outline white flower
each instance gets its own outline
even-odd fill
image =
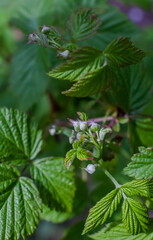
[[[42,32],[43,33],[50,30],[50,28],[45,25],[42,27],[41,33]]]
[[[112,132],[112,129],[110,128],[102,128],[99,132],[99,138],[102,142],[103,141],[106,134]]]
[[[80,129],[80,130],[85,131],[87,129],[88,125],[87,121],[79,121]]]
[[[89,174],[93,174],[95,172],[96,168],[97,167],[93,164],[88,164],[86,168],[85,169]]]
[[[53,124],[49,130],[50,135],[53,136],[56,134],[56,126],[54,125]]]
[[[94,122],[92,122],[91,121],[90,126],[91,124],[90,129],[93,133],[99,130],[100,129],[100,125]]]

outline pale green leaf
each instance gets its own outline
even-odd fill
[[[38,154],[41,149],[42,145],[42,135],[41,131],[38,130],[36,125],[27,117],[27,115],[17,110],[16,110],[4,108],[0,109],[0,153],[1,157],[8,158],[13,157],[13,159],[12,160],[18,158],[16,159],[28,158],[32,159]]]
[[[78,148],[76,154],[77,158],[80,160],[92,160],[93,158],[93,154],[89,151],[85,149],[81,148]]]
[[[112,191],[103,198],[98,202],[97,202],[95,206],[91,208],[87,219],[85,225],[85,227],[83,233],[84,234],[102,224],[110,217],[112,216],[112,215],[116,210],[122,198],[122,194],[119,188],[116,188],[116,189]]]
[[[113,72],[111,68],[107,65],[87,74],[80,80],[76,83],[68,90],[63,92],[64,94],[68,96],[81,97],[85,97],[90,96],[97,93],[107,90],[110,84],[113,80]]]
[[[58,210],[65,210],[70,211],[72,207],[72,205],[74,194],[74,181],[72,172],[67,170],[65,166],[64,165],[64,160],[60,158],[55,158],[47,157],[49,158],[45,158],[34,161],[33,164],[30,169],[31,173],[32,176],[38,189],[41,193],[41,197],[43,201],[43,203],[47,205],[50,209],[55,208]]]
[[[142,59],[145,55],[145,53],[141,50],[135,47],[129,38],[125,38],[125,37],[123,38],[119,38],[114,40],[108,45],[104,51],[104,53],[106,57],[110,63],[119,67],[122,67],[137,63],[142,60]]]
[[[39,216],[41,211],[41,200],[38,191],[35,186],[32,180],[28,178],[24,177],[20,177],[18,171],[12,167],[1,164],[0,167],[0,222],[1,226],[0,231],[0,240],[18,240],[22,236],[25,240],[26,236],[27,236],[32,234],[37,226],[39,220]]]
[[[76,150],[74,149],[72,149],[66,153],[66,156],[64,161],[66,166],[69,167],[73,161],[76,155]]]
[[[89,238],[96,240],[115,240],[113,239],[122,240],[152,240],[153,238],[153,234],[152,232],[144,233],[140,233],[136,235],[131,235],[127,230],[124,225],[125,224],[119,224],[109,223],[100,231],[99,232],[89,236],[91,237]]]
[[[141,232],[146,232],[148,228],[148,211],[147,209],[142,203],[130,198],[125,198],[122,207],[122,220],[125,226],[131,234],[135,235]]]
[[[151,148],[139,147],[139,152],[141,153],[134,154],[132,158],[130,159],[132,160],[124,170],[124,172],[128,175],[137,179],[143,179],[141,178],[150,179],[153,177],[153,149]]]
[[[71,58],[67,63],[61,65],[49,72],[49,76],[59,79],[64,80],[76,81],[79,80],[88,73],[91,72],[100,67],[101,63],[103,62],[103,58],[102,53],[100,50],[90,47],[84,47],[72,53]]]

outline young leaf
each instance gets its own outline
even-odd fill
[[[148,217],[147,208],[141,203],[135,200],[130,198],[125,198],[122,207],[122,220],[124,224],[128,230],[131,234],[135,235],[141,232],[141,231],[146,232],[146,231],[148,228]]]
[[[21,236],[25,239],[29,235],[33,233],[38,223],[41,210],[41,200],[38,191],[33,183],[33,181],[26,177],[20,177],[18,172],[15,168],[8,166],[2,163],[0,166],[0,220],[1,224],[0,233],[0,240],[18,240]]]
[[[122,191],[123,190],[126,195],[131,196],[138,195],[142,196],[149,197],[149,198],[153,196],[153,182],[151,180],[147,180],[143,179],[144,180],[134,180],[127,183],[121,186]]]
[[[80,41],[90,37],[94,35],[99,27],[101,23],[100,19],[96,16],[92,9],[80,9],[77,13],[73,15],[68,23],[68,28],[73,41]]]
[[[65,210],[70,211],[72,207],[72,203],[74,194],[75,187],[74,189],[74,182],[72,172],[68,171],[67,170],[63,163],[63,159],[55,158],[47,157],[49,158],[40,159],[33,162],[33,164],[30,169],[31,173],[32,176],[38,189],[41,193],[41,197],[43,201],[43,203],[47,205],[50,208],[55,208],[58,210]]]
[[[66,153],[66,156],[64,161],[66,166],[69,167],[72,162],[74,159],[76,155],[76,152],[78,152],[74,149],[72,149]]]
[[[38,153],[41,149],[42,145],[42,135],[41,131],[37,130],[37,126],[27,117],[27,115],[17,110],[16,110],[4,108],[0,109],[0,151],[1,157],[5,157],[10,159],[10,155],[15,157],[13,159],[18,156],[22,161],[22,158],[28,158],[33,159]]]
[[[110,63],[119,67],[124,67],[133,64],[135,64],[142,60],[143,57],[145,57],[145,53],[141,50],[135,47],[129,38],[119,38],[114,40],[105,48],[104,53],[106,57]]]
[[[116,189],[112,191],[103,198],[92,208],[90,210],[88,217],[86,221],[85,226],[83,233],[84,234],[102,224],[110,217],[112,216],[112,215],[116,210],[122,198],[122,194],[119,188],[116,188]]]
[[[112,81],[113,81],[113,72],[110,67],[106,65],[94,71],[87,74],[80,80],[76,83],[68,90],[63,92],[64,94],[68,96],[79,97],[85,97],[90,96],[97,93],[107,89]]]
[[[124,173],[132,177],[135,177],[137,179],[143,179],[141,178],[149,179],[153,177],[153,149],[151,149],[143,147],[139,147],[139,152],[141,153],[134,154],[132,158],[130,159],[132,160],[124,170]]]
[[[82,148],[78,148],[77,151],[77,158],[80,160],[92,160],[93,158],[93,154],[89,151]]]
[[[84,75],[95,70],[95,69],[99,68],[101,64],[103,61],[102,51],[99,50],[91,47],[82,47],[82,48],[72,53],[71,58],[66,64],[63,64],[59,66],[50,72],[49,71],[49,76],[59,79],[64,80],[76,81],[81,79]]]
[[[126,229],[124,225],[125,224],[119,224],[109,223],[100,231],[99,232],[89,236],[91,237],[89,238],[96,240],[115,240],[113,239],[122,240],[152,240],[153,238],[153,234],[152,232],[144,233],[140,233],[136,235],[131,235]]]

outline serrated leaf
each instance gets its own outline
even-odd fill
[[[86,74],[90,72],[95,70],[95,69],[99,68],[103,60],[102,52],[100,50],[90,47],[84,47],[72,53],[71,58],[67,63],[61,65],[49,72],[49,76],[59,79],[64,80],[76,81],[83,77]]]
[[[102,224],[110,217],[112,216],[112,215],[116,210],[122,198],[122,194],[119,188],[116,188],[116,189],[112,191],[99,201],[95,206],[90,209],[88,217],[86,221],[85,226],[83,233],[84,234]]]
[[[137,152],[139,146],[152,147],[153,145],[153,120],[150,118],[139,118],[139,117],[135,119],[131,119],[129,122],[129,134],[131,145],[133,152]],[[151,87],[150,88],[151,90]]]
[[[78,148],[77,151],[76,155],[78,159],[82,161],[83,160],[92,160],[93,158],[93,154],[89,151],[85,149],[81,148]]]
[[[140,233],[136,235],[131,235],[127,230],[124,225],[125,224],[119,224],[109,223],[100,231],[99,232],[89,236],[91,237],[89,238],[96,240],[115,240],[113,239],[122,240],[152,240],[153,238],[153,233],[151,231],[147,233]]]
[[[148,228],[148,216],[147,209],[142,203],[130,198],[125,198],[122,207],[122,220],[125,226],[131,234],[135,235],[143,231],[144,232],[146,232]]]
[[[31,45],[26,45],[23,49],[21,47],[13,57],[11,67],[11,73],[10,78],[11,90],[16,97],[18,101],[18,103],[21,108],[26,110],[33,106],[33,104],[37,103],[43,95],[48,85],[48,82],[49,78],[46,73],[49,71],[50,63],[49,54],[49,50],[33,44]]]
[[[66,166],[69,167],[74,159],[76,155],[76,150],[74,149],[72,149],[66,153],[66,156],[64,161]]]
[[[97,93],[107,90],[110,84],[113,80],[113,72],[111,68],[107,65],[85,75],[84,78],[83,78],[76,83],[68,90],[63,92],[64,94],[68,96],[81,97],[85,97],[90,96]]]
[[[70,34],[71,37],[73,41],[80,41],[90,37],[94,35],[101,24],[101,22],[99,18],[96,15],[93,10],[94,9],[80,9],[77,13],[73,15],[68,23],[68,27]]]
[[[153,196],[153,182],[150,180],[142,179],[144,180],[134,180],[127,183],[121,186],[121,188],[124,192],[126,195],[131,196],[138,195],[142,196],[149,197],[149,198]]]
[[[41,193],[41,197],[43,201],[43,203],[47,205],[50,209],[54,208],[58,210],[64,210],[71,211],[74,194],[75,187],[74,186],[74,181],[72,172],[67,170],[65,166],[64,165],[64,160],[60,158],[55,158],[47,157],[49,158],[45,158],[34,161],[34,162],[30,169],[31,173],[32,176],[38,189]]]
[[[129,38],[119,38],[114,40],[105,48],[104,53],[106,57],[110,63],[119,67],[124,67],[133,64],[135,64],[142,60],[143,57],[145,57],[145,53],[141,50],[135,47]]]
[[[127,67],[117,70],[114,74],[114,81],[111,82],[111,91],[107,93],[105,93],[104,98],[106,95],[106,101],[113,106],[121,108],[124,111],[130,113],[137,113],[142,112],[142,111],[146,106],[151,98],[151,85],[148,78],[144,68],[141,64]]]
[[[27,158],[32,159],[38,154],[41,149],[42,145],[42,135],[41,131],[38,130],[36,125],[27,117],[27,115],[17,110],[2,108],[0,111],[0,153],[1,157],[8,158],[11,160]],[[12,159],[9,158],[12,157]]]
[[[145,178],[146,179],[151,179],[153,176],[153,149],[151,149],[143,147],[139,147],[139,152],[141,153],[134,154],[132,158],[130,159],[132,160],[124,170],[124,173],[132,177],[136,177],[134,178],[139,179]]]
[[[21,236],[25,239],[28,235],[32,234],[37,226],[39,220],[39,216],[41,211],[41,200],[38,192],[32,180],[26,177],[20,177],[18,171],[14,168],[0,163],[0,221],[1,225],[0,232],[0,240],[19,240],[20,236]]]

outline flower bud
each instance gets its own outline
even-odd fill
[[[99,132],[99,138],[102,142],[104,139],[106,134],[112,132],[112,129],[110,128],[102,128]]]
[[[71,136],[69,138],[69,143],[72,144],[73,144],[76,138],[76,135],[73,129]]]
[[[43,33],[49,32],[50,28],[51,27],[47,27],[46,25],[44,25],[41,30],[42,34]]]
[[[94,122],[91,122],[90,126],[91,124],[90,129],[93,133],[94,133],[100,129],[100,125]]]
[[[94,164],[88,164],[86,168],[85,169],[89,174],[93,174],[95,172],[96,168]]]
[[[55,125],[52,125],[50,129],[49,130],[50,135],[53,136],[55,135],[57,130]]]
[[[87,129],[88,125],[87,121],[79,121],[80,129],[80,130],[85,131]]]
[[[65,59],[67,58],[70,52],[68,51],[70,50],[66,50],[62,52],[59,52],[57,53]]]

